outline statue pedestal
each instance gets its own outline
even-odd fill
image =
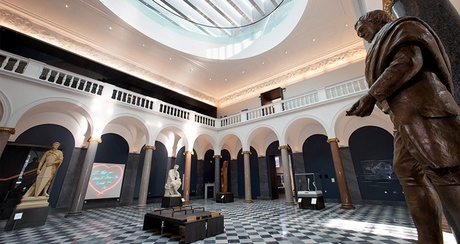
[[[164,196],[162,199],[162,203],[161,207],[164,208],[176,207],[177,206],[182,206],[183,202],[182,201],[182,196]]]
[[[23,198],[21,204],[17,205],[7,222],[4,229],[6,231],[23,228],[30,227],[34,227],[41,226],[45,224],[49,212],[49,208],[48,197],[41,196],[39,197],[31,197]]]
[[[216,194],[216,202],[219,203],[223,203],[234,202],[234,193],[230,192],[220,192]]]

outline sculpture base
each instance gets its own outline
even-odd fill
[[[234,193],[230,192],[220,192],[216,194],[216,202],[219,203],[223,203],[234,202]]]
[[[36,198],[32,197],[27,199],[23,198],[21,204],[17,205],[7,222],[4,229],[6,231],[23,228],[30,227],[35,227],[45,225],[46,221],[49,211],[49,205],[47,197],[38,197]]]
[[[161,207],[164,208],[168,208],[172,207],[181,206],[183,205],[182,198],[182,196],[164,196],[162,199],[162,203]]]

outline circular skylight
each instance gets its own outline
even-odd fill
[[[306,8],[308,1],[280,0],[159,0],[131,0],[121,1],[101,0],[101,2],[124,21],[151,38],[167,46],[180,51],[197,56],[212,59],[238,59],[252,57],[271,49],[285,39],[297,24]]]

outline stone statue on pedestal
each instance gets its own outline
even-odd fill
[[[37,170],[37,178],[35,182],[28,190],[24,195],[23,198],[35,197],[36,198],[40,196],[49,197],[49,195],[47,192],[49,188],[53,178],[59,167],[63,161],[63,155],[62,151],[58,150],[60,143],[55,141],[52,146],[52,149],[47,151],[40,160]]]
[[[168,177],[165,186],[165,195],[163,196],[181,196],[181,195],[178,191],[178,190],[182,184],[179,171],[178,172],[179,165],[175,164],[172,170],[171,168],[168,173]]]

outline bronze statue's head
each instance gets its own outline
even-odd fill
[[[357,35],[365,40],[370,43],[373,39],[376,33],[387,23],[391,22],[391,18],[385,11],[381,10],[375,10],[367,13],[359,18],[354,27],[357,32]]]

